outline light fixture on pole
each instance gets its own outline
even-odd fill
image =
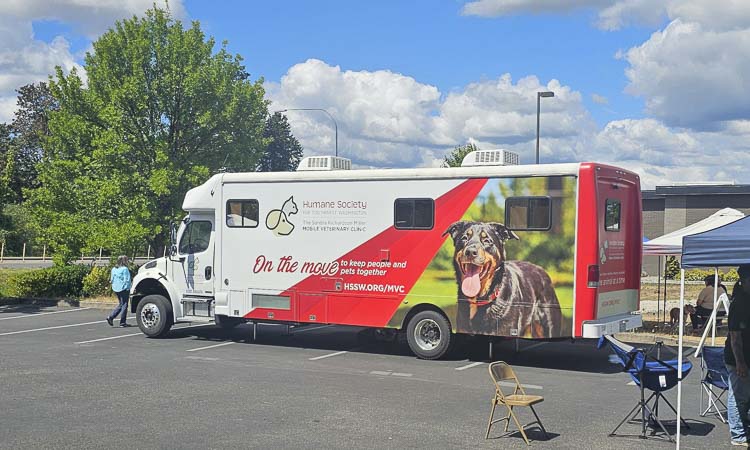
[[[329,116],[334,123],[335,131],[335,156],[338,156],[338,130],[337,123],[334,117],[327,110],[319,108],[291,108],[275,111],[277,113],[282,113],[290,111],[318,111],[323,112]]]
[[[536,164],[539,164],[539,146],[540,124],[540,100],[542,97],[546,98],[550,97],[554,97],[554,92],[550,91],[542,91],[537,93],[537,117],[536,140]]]

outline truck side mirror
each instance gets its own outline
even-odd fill
[[[170,256],[174,256],[177,252],[177,246],[176,242],[177,238],[177,227],[175,223],[174,222],[170,222]]]

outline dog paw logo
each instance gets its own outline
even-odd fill
[[[607,255],[606,254],[608,247],[608,242],[609,241],[605,240],[600,248],[599,256],[600,258],[600,263],[602,264],[606,263],[607,259]]]
[[[297,214],[298,210],[297,206],[293,199],[293,195],[285,201],[280,209],[271,210],[266,217],[266,227],[270,230],[277,236],[288,236],[295,228],[294,224],[289,221],[290,216]]]
[[[196,257],[188,262],[188,270],[193,271],[195,271],[199,266],[199,258]]]

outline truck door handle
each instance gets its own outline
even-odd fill
[[[212,270],[211,266],[206,266],[205,271],[205,278],[206,280],[210,280],[212,275]]]

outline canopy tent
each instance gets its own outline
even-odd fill
[[[651,240],[644,239],[643,246],[643,255],[653,255],[657,256],[676,255],[680,255],[682,251],[682,243],[683,237],[688,236],[718,228],[730,223],[734,222],[744,217],[743,213],[737,210],[730,208],[725,208],[716,212],[710,216],[700,221]],[[667,306],[666,291],[667,289],[665,277],[664,282],[664,298],[663,311],[659,305],[661,298],[661,287],[659,287],[657,294],[657,317],[662,313],[666,323],[666,313]],[[659,280],[661,277],[661,270],[662,266],[660,258],[659,263]]]
[[[683,237],[715,229],[738,220],[744,217],[743,213],[731,208],[725,208],[720,210],[708,217],[700,221],[643,243],[643,255],[678,255],[682,252]]]
[[[683,354],[684,312],[684,294],[685,268],[732,266],[750,263],[750,216],[742,219],[732,221],[720,227],[699,233],[685,236],[682,241],[682,257],[680,303],[680,314],[678,352],[678,370],[677,429],[677,448],[680,448],[680,427],[682,388],[682,371],[681,366]],[[706,336],[706,330],[696,350],[696,355],[702,346]],[[712,317],[713,321],[719,304],[716,304]],[[718,269],[715,269],[715,275],[718,279]]]
[[[750,215],[712,230],[684,237],[682,252],[682,266],[688,268],[701,267],[736,266],[750,262]]]

